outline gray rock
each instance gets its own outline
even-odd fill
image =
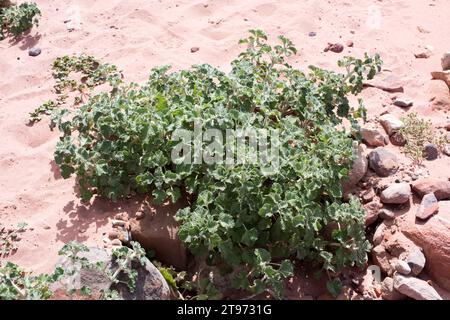
[[[384,220],[393,220],[395,217],[395,213],[392,211],[384,208],[380,210],[378,215],[379,215],[380,218]]]
[[[386,145],[387,138],[384,137],[377,129],[367,128],[361,128],[360,133],[363,140],[366,143],[370,146],[379,147],[377,146],[382,146]]]
[[[41,49],[36,47],[35,48],[31,48],[28,53],[30,54],[28,55],[34,57],[40,55],[41,53]]]
[[[381,196],[380,198],[381,202],[388,204],[402,204],[408,202],[411,195],[411,188],[409,184],[407,183],[396,183],[389,186],[389,187],[382,191]]]
[[[442,298],[433,287],[429,285],[426,281],[422,280],[412,277],[403,276],[395,273],[394,278],[394,288],[403,294],[413,299],[418,300],[443,300]]]
[[[425,220],[429,218],[431,216],[438,212],[439,208],[439,204],[437,199],[433,192],[425,195],[422,199],[421,203],[416,213],[416,217],[420,219]]]
[[[316,36],[316,32],[312,31],[308,33],[309,37],[315,37]]]
[[[450,156],[450,144],[446,144],[443,149],[443,153],[447,155],[448,156]]]
[[[384,177],[394,174],[398,168],[398,161],[396,156],[385,148],[381,147],[378,147],[369,154],[369,162],[370,168],[374,170],[379,176]]]
[[[450,70],[450,52],[446,52],[441,59],[441,64],[443,71]]]
[[[388,135],[390,136],[394,133],[401,129],[404,125],[402,121],[398,119],[394,116],[390,114],[386,114],[381,116],[379,120],[381,124],[385,130]]]
[[[438,158],[439,152],[438,148],[435,144],[431,143],[429,143],[424,146],[424,154],[426,159],[429,160],[434,160]]]
[[[426,259],[424,255],[421,250],[417,248],[417,249],[410,252],[406,258],[406,261],[411,268],[412,273],[413,275],[417,275],[421,273],[421,272],[424,268],[426,263]]]
[[[399,273],[404,275],[408,275],[411,273],[411,269],[408,263],[402,260],[396,260],[393,266],[395,270]]]
[[[405,97],[399,97],[394,101],[394,105],[397,106],[404,108],[410,107],[413,106],[413,101]]]
[[[386,277],[381,284],[381,294],[383,299],[386,300],[402,300],[406,298],[407,297],[394,289],[394,282],[393,278],[389,277]]]
[[[132,293],[127,285],[121,282],[114,284],[103,271],[96,268],[91,268],[83,266],[78,262],[74,262],[70,259],[64,257],[56,264],[65,270],[65,274],[70,274],[55,284],[52,289],[54,291],[67,291],[71,289],[80,289],[83,287],[91,288],[93,297],[99,297],[102,290],[116,290],[121,298],[128,300],[166,300],[170,299],[170,290],[167,283],[157,268],[146,258],[144,265],[137,261],[132,261],[132,268],[137,271],[136,289]],[[78,256],[86,259],[91,263],[102,263],[105,269],[113,273],[117,269],[117,265],[113,256],[105,250],[97,248],[89,248],[89,251],[80,253]],[[118,276],[119,281],[125,281],[127,276],[123,274]]]

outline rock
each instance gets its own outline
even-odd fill
[[[442,81],[430,81],[427,87],[426,92],[430,102],[430,106],[433,111],[437,110],[450,111],[450,93],[448,85]]]
[[[361,128],[360,133],[363,140],[366,143],[370,146],[379,147],[377,146],[382,146],[386,145],[386,140],[387,140],[377,129],[365,128]]]
[[[113,246],[118,246],[118,247],[122,246],[122,243],[120,239],[116,238],[117,239],[113,239],[110,244]]]
[[[347,180],[343,181],[343,186],[344,190],[349,190],[359,182],[365,175],[367,171],[368,167],[368,162],[367,158],[365,154],[365,146],[361,144],[353,150],[356,155],[352,168],[349,173],[349,176]]]
[[[394,174],[398,168],[398,161],[396,156],[385,148],[381,147],[376,148],[368,155],[370,168],[376,172],[378,176],[385,177]]]
[[[344,50],[344,46],[342,44],[338,43],[328,43],[328,45],[324,48],[324,52],[331,51],[336,53],[340,53]]]
[[[390,141],[393,145],[398,146],[404,146],[406,143],[407,142],[403,135],[399,132],[394,132],[389,138]]]
[[[418,31],[421,33],[430,33],[430,31],[421,26],[417,26]]]
[[[425,281],[413,277],[409,277],[396,274],[394,277],[394,288],[403,294],[407,296],[416,300],[442,300],[442,298],[436,291],[436,290]]]
[[[432,161],[430,160],[434,160],[438,158],[439,152],[438,148],[435,144],[431,143],[427,143],[424,147],[424,154],[426,159]]]
[[[404,275],[408,275],[411,273],[411,269],[408,263],[402,260],[396,260],[393,264],[393,268],[399,273]]]
[[[187,252],[178,236],[179,223],[175,221],[174,216],[178,210],[187,206],[187,200],[182,198],[176,204],[168,203],[160,206],[152,205],[143,218],[137,219],[133,217],[130,219],[131,235],[132,239],[139,242],[146,250],[150,249],[155,251],[158,260],[165,264],[174,266],[176,269],[185,270],[187,261]]]
[[[191,53],[195,53],[195,52],[199,51],[199,47],[193,47],[190,49]]]
[[[426,259],[424,255],[421,250],[418,247],[417,249],[410,252],[408,254],[405,261],[407,262],[411,269],[412,275],[416,276],[420,274],[424,268],[426,263]]]
[[[71,289],[79,290],[83,287],[89,287],[92,291],[92,296],[97,299],[101,296],[101,291],[110,289],[118,292],[120,297],[126,300],[166,300],[170,299],[170,290],[166,281],[156,267],[146,258],[144,260],[146,265],[142,266],[138,261],[132,261],[132,268],[137,271],[136,291],[131,292],[126,284],[122,283],[114,284],[104,272],[95,268],[82,267],[79,262],[75,262],[67,257],[62,257],[56,266],[63,268],[67,275],[57,283],[53,284],[52,291],[68,291]],[[97,248],[89,248],[90,251],[79,253],[79,257],[85,258],[91,263],[102,263],[106,269],[113,273],[117,270],[117,265],[113,256],[103,249]],[[123,281],[127,280],[126,276],[123,274],[119,276],[119,280]]]
[[[354,46],[354,42],[352,40],[348,40],[346,43],[346,46],[349,47],[353,47]]]
[[[372,249],[372,258],[375,264],[378,265],[383,272],[389,275],[392,275],[394,270],[392,266],[391,261],[393,258],[385,249],[383,245],[378,245]]]
[[[413,106],[413,101],[411,99],[404,97],[399,97],[394,101],[394,105],[397,106],[404,108],[410,107]]]
[[[374,192],[373,188],[371,188],[362,193],[361,198],[364,204],[365,203],[369,203],[373,200],[375,196],[375,192]]]
[[[426,51],[422,51],[415,53],[414,54],[415,58],[421,59],[419,58],[425,59],[429,58],[431,56],[431,52],[427,50]]]
[[[450,70],[450,52],[446,52],[448,53],[444,53],[443,57],[441,59],[441,64],[443,71]]]
[[[407,297],[394,289],[394,282],[393,278],[389,277],[386,277],[383,281],[381,285],[381,289],[382,297],[385,300],[402,300],[406,298]]]
[[[383,73],[378,74],[377,77],[371,80],[367,81],[363,83],[363,87],[372,87],[377,88],[384,91],[392,93],[400,92],[404,92],[403,83],[402,79],[399,77],[391,73],[381,72]]]
[[[425,195],[430,193],[434,193],[435,197],[439,200],[443,200],[450,199],[450,181],[442,180],[434,178],[422,178],[412,183],[412,188],[415,193],[421,198]]]
[[[435,79],[444,81],[450,89],[450,70],[446,70],[448,71],[435,71],[431,72],[432,79]]]
[[[317,35],[316,32],[312,31],[308,33],[308,36],[311,37],[315,37]]]
[[[378,213],[381,207],[381,205],[378,201],[374,201],[364,205],[365,212],[366,210],[365,221],[365,225],[366,227],[374,223],[378,218]]]
[[[429,218],[431,216],[438,212],[439,208],[439,204],[437,199],[434,194],[435,193],[429,193],[431,194],[426,194],[422,199],[421,203],[416,213],[416,217],[420,219],[425,220]]]
[[[41,49],[36,47],[32,48],[31,48],[28,53],[30,57],[31,56],[34,57],[40,55],[41,53]]]
[[[389,187],[382,191],[381,196],[380,198],[381,202],[388,204],[402,204],[408,202],[411,195],[411,188],[409,184],[407,183],[396,183],[389,186]]]
[[[395,217],[395,213],[390,210],[386,209],[381,209],[379,212],[378,216],[382,219],[385,220],[393,220]]]
[[[450,156],[450,144],[446,144],[443,149],[443,153],[447,155],[448,156]]]
[[[402,128],[403,126],[404,125],[402,121],[398,119],[394,116],[390,114],[385,114],[380,117],[380,122],[383,127],[388,135],[390,136]]]
[[[439,201],[439,214],[433,216],[424,222],[420,223],[416,223],[415,215],[411,215],[411,219],[406,219],[399,224],[402,233],[421,247],[426,258],[426,265],[427,273],[440,285],[445,289],[450,290],[450,229],[450,201]]]
[[[129,217],[128,213],[124,212],[120,213],[119,213],[114,216],[114,219],[117,220],[128,221]]]
[[[374,235],[373,234],[373,239],[372,241],[374,246],[377,246],[381,244],[384,238],[385,233],[388,232],[390,226],[385,222],[387,221],[383,221],[376,229]]]

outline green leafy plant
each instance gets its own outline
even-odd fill
[[[420,164],[423,160],[424,156],[424,147],[426,143],[435,143],[441,151],[447,142],[447,136],[434,131],[432,125],[431,121],[419,117],[418,113],[409,113],[401,119],[404,125],[399,131],[406,140],[406,143],[404,147],[404,151],[416,164]]]
[[[6,227],[0,228],[0,258],[5,257],[14,252],[18,249],[16,242],[17,242],[21,239],[19,233],[25,232],[27,225],[26,223],[19,223],[16,228],[6,229]]]
[[[122,81],[122,74],[118,71],[116,66],[101,62],[92,56],[83,54],[78,56],[64,56],[56,59],[53,64],[52,68],[53,72],[52,75],[56,82],[54,89],[58,97],[54,100],[48,100],[36,109],[30,115],[30,122],[36,122],[40,121],[43,115],[51,115],[53,111],[67,103],[70,93],[75,93],[73,100],[69,105],[72,106],[77,105],[88,99],[93,89],[103,84],[108,83],[114,90]],[[81,80],[75,80],[74,74],[78,74]]]
[[[15,37],[19,36],[33,27],[33,25],[38,25],[38,17],[41,13],[36,4],[26,2],[19,5],[14,5],[7,1],[2,1],[0,8],[0,40],[4,39],[7,33],[9,33]]]
[[[95,95],[74,113],[64,109],[54,114],[53,122],[63,134],[55,152],[55,159],[64,178],[76,174],[82,198],[87,201],[95,194],[115,200],[131,193],[153,193],[156,204],[169,200],[175,202],[182,196],[187,196],[190,205],[176,213],[180,224],[179,237],[199,260],[215,267],[220,273],[233,274],[235,288],[247,290],[253,295],[268,292],[278,299],[282,296],[284,280],[292,275],[293,261],[306,259],[314,261],[332,277],[344,267],[364,264],[369,246],[364,233],[364,211],[358,201],[342,202],[341,181],[347,177],[353,161],[351,133],[340,126],[345,117],[355,126],[357,118],[365,115],[362,103],[355,109],[351,108],[347,96],[361,92],[363,78],[372,78],[380,68],[381,62],[378,55],[361,59],[347,57],[338,63],[346,72],[342,74],[311,66],[308,74],[293,68],[286,60],[297,52],[291,41],[281,36],[279,45],[270,46],[266,34],[259,30],[251,30],[249,37],[240,41],[248,47],[232,64],[232,71],[227,74],[207,64],[197,65],[188,70],[170,73],[168,66],[153,69],[147,83],[141,86],[134,84],[119,86],[115,92]],[[278,171],[268,174],[261,164],[185,164],[171,162],[171,153],[178,142],[172,139],[173,131],[181,129],[192,130],[194,123],[201,123],[204,130],[212,128],[222,130],[246,127],[279,131],[280,160]],[[206,286],[213,290],[211,279],[205,279]],[[201,141],[204,151],[210,141]],[[226,141],[225,148],[232,147],[232,142]]]

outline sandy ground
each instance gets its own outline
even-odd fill
[[[399,78],[404,86],[406,95],[415,100],[412,110],[431,118],[436,125],[445,124],[449,117],[444,111],[433,111],[429,103],[436,80],[431,82],[430,71],[440,70],[440,56],[448,50],[450,6],[447,0],[362,0],[357,2],[340,0],[302,0],[266,1],[260,0],[180,1],[132,0],[123,1],[65,0],[35,0],[42,12],[39,26],[19,41],[3,40],[0,46],[0,225],[14,225],[24,220],[33,229],[24,233],[18,252],[7,259],[39,272],[51,270],[63,243],[72,240],[101,245],[103,234],[111,228],[107,218],[136,205],[131,201],[114,204],[99,200],[89,207],[82,206],[74,192],[74,179],[62,180],[53,161],[53,152],[59,133],[48,130],[48,119],[31,127],[27,126],[28,114],[44,101],[52,97],[51,63],[56,57],[68,54],[87,53],[118,66],[123,71],[126,81],[145,81],[151,67],[164,64],[172,64],[174,68],[185,68],[197,63],[207,63],[229,70],[229,62],[242,50],[237,43],[251,27],[263,29],[272,37],[283,34],[290,38],[299,49],[299,54],[291,61],[302,70],[310,64],[336,69],[336,61],[346,54],[362,56],[364,52],[381,54],[386,72]],[[388,109],[399,116],[403,111],[391,105],[391,94],[369,87],[363,93],[371,118]],[[450,175],[450,157],[445,157],[427,164],[429,171],[439,176]],[[345,42],[351,39],[355,43],[352,48],[346,47],[343,53],[322,52],[328,42]],[[435,48],[429,59],[415,59],[414,53],[423,50],[427,44]],[[28,48],[39,46],[43,52],[37,57],[28,57]],[[190,47],[200,47],[199,52],[190,53]],[[314,38],[307,34],[312,31],[318,33]],[[69,33],[68,26],[76,28]]]

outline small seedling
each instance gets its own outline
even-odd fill
[[[16,228],[8,229],[5,227],[0,227],[0,258],[5,257],[15,252],[18,248],[16,243],[21,240],[19,234],[26,230],[27,224],[22,222],[17,225]]]

